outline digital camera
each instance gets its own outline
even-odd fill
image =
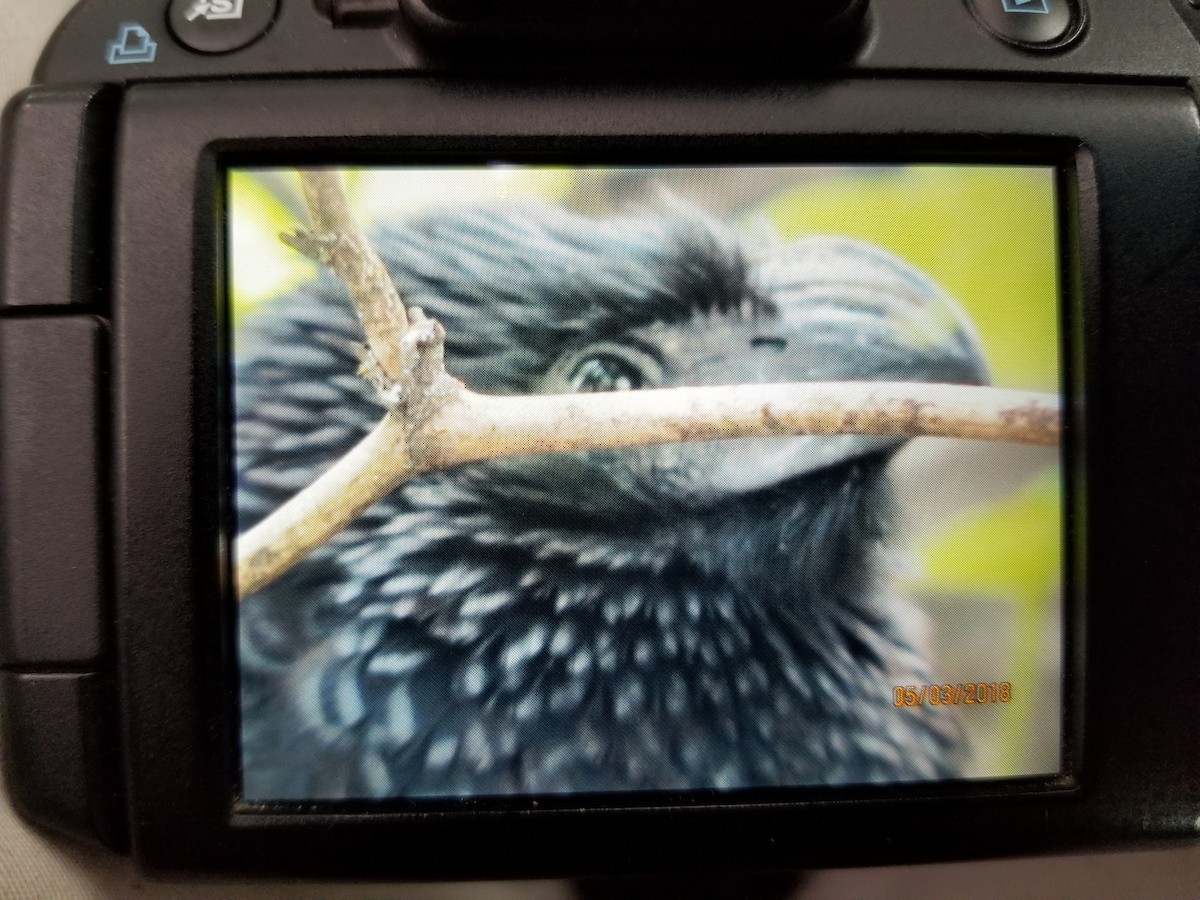
[[[6,108],[0,168],[0,690],[7,789],[27,819],[131,854],[149,869],[404,878],[546,876],[899,863],[1194,841],[1200,833],[1200,425],[1200,9],[1185,0],[759,0],[744,4],[449,0],[83,0],[56,31],[29,87]]]

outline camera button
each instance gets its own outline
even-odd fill
[[[4,504],[0,507],[0,544],[5,548],[0,581],[0,665],[85,665],[100,659],[108,648],[103,614],[106,553],[103,452],[102,387],[100,380],[105,329],[90,315],[0,318],[0,434],[3,438],[0,473]]]
[[[273,23],[277,12],[278,0],[172,0],[168,13],[168,22],[172,33],[180,44],[197,52],[214,54],[230,52],[245,47],[266,33]]]
[[[1061,48],[1078,36],[1082,29],[1084,14],[1081,0],[965,0],[978,21],[995,37],[1025,49],[1046,50]]]
[[[113,124],[114,106],[100,86],[68,88],[49,86],[32,89],[10,104],[4,122],[4,170],[0,175],[0,286],[0,308],[88,308],[103,298],[97,286],[106,284],[104,253],[97,250],[92,233],[104,230],[108,212],[92,187],[102,183],[110,166],[109,129]]]
[[[0,707],[6,711],[1,737],[6,765],[7,785],[14,806],[27,818],[46,827],[102,843],[114,849],[123,849],[127,842],[119,768],[115,694],[110,678],[98,672],[30,673],[0,672]]]

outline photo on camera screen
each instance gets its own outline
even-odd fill
[[[1023,778],[1061,772],[1064,481],[1059,448],[1000,441],[852,434],[745,438],[503,456],[425,473],[390,491],[313,550],[236,601],[242,800],[335,801],[703,791],[759,796],[769,789]],[[486,165],[341,169],[350,212],[407,304],[444,326],[446,370],[478,394],[529,395],[800,382],[903,382],[915,408],[940,384],[972,385],[1061,396],[1060,243],[1055,169],[1000,165],[815,165],[582,167]],[[298,170],[244,167],[227,172],[227,358],[234,534],[273,532],[276,512],[346,456],[389,414],[346,283],[279,238],[311,226]],[[271,546],[286,556],[287,530]]]

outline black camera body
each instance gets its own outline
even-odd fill
[[[0,670],[7,790],[28,820],[130,853],[150,869],[326,876],[491,877],[900,863],[1196,841],[1200,829],[1200,471],[1194,463],[1200,404],[1200,9],[1185,0],[872,0],[729,8],[726,4],[584,5],[425,2],[84,0],[62,24],[42,57],[32,86],[7,107],[0,172]],[[805,164],[1041,168],[1053,188],[1057,391],[1062,399],[1061,564],[1055,603],[1056,768],[979,777],[721,785],[717,780],[597,790],[412,791],[246,794],[239,730],[238,604],[231,574],[237,505],[230,467],[237,435],[228,281],[229,172],[268,166],[484,166],[495,161],[522,166],[774,167]],[[923,688],[896,683],[896,716]]]

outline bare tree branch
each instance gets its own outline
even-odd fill
[[[281,237],[285,243],[307,256],[329,267],[345,282],[363,327],[369,352],[384,379],[396,382],[402,379],[406,367],[404,339],[410,324],[406,309],[382,261],[367,238],[360,232],[349,209],[340,174],[334,171],[312,170],[301,172],[301,180],[313,225],[313,232],[299,231]]]
[[[237,539],[237,590],[240,599],[266,586],[350,524],[359,514],[414,474],[407,451],[407,441],[402,421],[389,413],[368,435],[315,481]]]
[[[265,586],[351,523],[360,513],[408,479],[425,472],[508,455],[642,446],[683,441],[798,435],[872,434],[900,438],[931,436],[1055,445],[1060,439],[1060,415],[1056,396],[985,387],[938,384],[846,382],[691,388],[566,395],[492,396],[463,391],[451,398],[410,436],[391,413],[358,445],[313,484],[238,539],[238,588],[243,597]]]
[[[368,436],[319,478],[237,540],[237,591],[242,598],[266,586],[350,524],[358,515],[406,481],[425,472],[508,455],[643,446],[673,442],[772,436],[864,434],[904,438],[930,436],[1054,445],[1060,441],[1061,417],[1057,396],[977,386],[880,382],[760,384],[562,395],[494,396],[472,393],[445,372],[442,356],[444,333],[439,324],[404,306],[380,258],[352,221],[338,175],[325,172],[303,172],[305,192],[318,233],[299,232],[285,238],[290,245],[330,266],[347,283],[367,336],[368,352],[363,373],[376,387],[389,412]]]
[[[893,382],[833,382],[697,387],[563,395],[491,396],[466,391],[449,403],[413,436],[412,454],[422,472],[506,455],[644,446],[663,443],[772,436],[863,434],[905,438],[933,436],[1051,445],[1059,443],[1059,412],[1057,398],[1047,394],[974,386]]]

